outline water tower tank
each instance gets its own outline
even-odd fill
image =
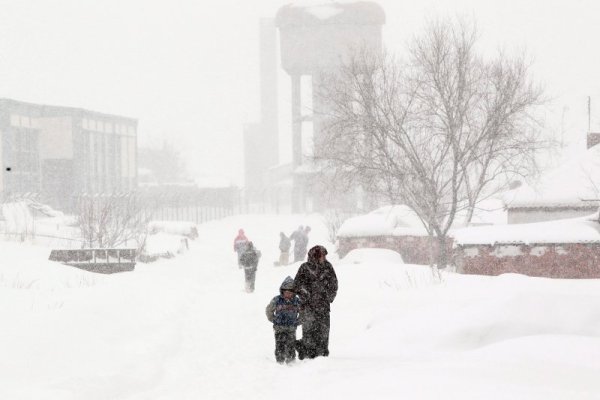
[[[366,48],[379,53],[382,47],[381,32],[382,26],[385,22],[385,13],[379,5],[373,2],[358,2],[351,3],[328,3],[306,6],[292,4],[281,7],[277,14],[275,22],[280,31],[281,60],[283,67],[289,75],[312,74],[320,69],[333,69],[346,59],[350,52]]]

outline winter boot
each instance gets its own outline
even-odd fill
[[[303,360],[305,357],[305,350],[303,344],[301,340],[296,340],[295,342],[295,346],[296,350],[298,353],[298,358],[299,360]]]

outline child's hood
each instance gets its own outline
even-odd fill
[[[280,292],[284,292],[282,291],[287,290],[293,291],[294,287],[294,279],[289,276],[287,276],[282,283],[280,287]]]

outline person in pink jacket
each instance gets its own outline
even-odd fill
[[[239,229],[238,234],[235,238],[233,244],[233,249],[237,254],[238,262],[238,266],[241,270],[242,267],[240,259],[242,254],[245,250],[249,241],[247,237],[246,237],[243,229]]]

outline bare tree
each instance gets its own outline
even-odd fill
[[[328,234],[328,238],[331,243],[336,243],[337,239],[337,234],[344,221],[348,216],[344,214],[341,210],[335,208],[331,208],[326,210],[323,214],[323,220],[327,229]]]
[[[339,180],[358,182],[368,190],[385,195],[391,202],[402,202],[413,208],[422,221],[431,238],[436,238],[438,251],[437,265],[446,265],[447,235],[459,211],[467,210],[467,223],[471,219],[473,209],[478,201],[499,189],[515,175],[524,175],[534,168],[536,151],[544,144],[538,137],[532,110],[541,102],[542,90],[533,84],[523,57],[511,58],[501,52],[495,59],[485,60],[476,52],[477,31],[473,25],[460,20],[431,22],[424,33],[410,43],[408,61],[403,62],[387,54],[380,56],[361,50],[323,83],[317,92],[324,105],[325,129],[316,148],[327,150],[315,152],[315,158],[334,169]]]
[[[85,246],[92,248],[110,248],[134,244],[138,251],[144,248],[148,231],[148,224],[151,214],[146,206],[136,194],[120,195],[107,195],[81,196],[78,201],[78,211],[77,220]]]

